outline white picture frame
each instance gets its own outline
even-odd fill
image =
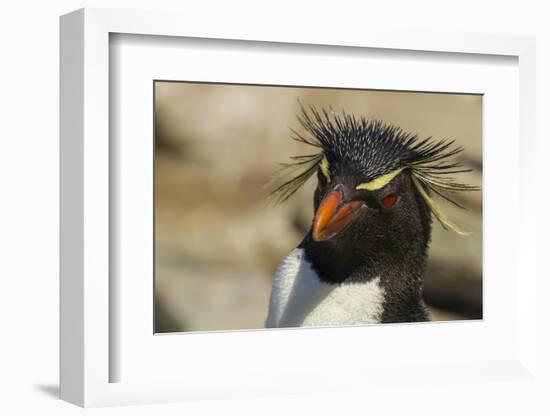
[[[534,144],[535,86],[535,40],[528,37],[455,33],[387,32],[354,28],[329,35],[320,27],[313,25],[306,31],[251,21],[236,32],[230,22],[219,20],[206,27],[191,16],[160,13],[120,11],[101,9],[83,9],[61,17],[61,398],[81,406],[99,406],[192,400],[200,398],[247,397],[259,395],[309,393],[358,389],[367,386],[392,384],[398,378],[400,384],[446,382],[520,381],[536,380],[535,228],[537,219],[526,211],[535,194],[530,180],[535,161]],[[511,170],[510,177],[517,200],[511,207],[522,221],[513,229],[517,234],[510,252],[512,265],[510,287],[516,284],[515,307],[510,317],[515,323],[506,339],[512,343],[489,359],[487,355],[463,357],[455,363],[443,355],[430,362],[420,358],[415,362],[376,365],[371,361],[352,367],[352,363],[321,361],[300,367],[305,352],[298,350],[298,359],[285,367],[274,360],[277,365],[254,373],[237,365],[223,370],[209,371],[199,363],[195,373],[183,375],[175,366],[171,377],[167,372],[147,375],[146,380],[116,375],[113,371],[125,350],[112,347],[120,329],[112,320],[117,310],[115,292],[121,289],[110,281],[116,262],[110,249],[113,223],[111,201],[116,198],[111,175],[118,169],[110,152],[110,135],[114,134],[110,122],[110,96],[113,86],[110,77],[110,40],[112,34],[156,36],[178,38],[223,39],[227,41],[268,42],[284,45],[329,45],[332,50],[351,48],[391,51],[422,51],[442,55],[466,54],[475,65],[477,57],[487,55],[517,58],[519,96],[516,114],[511,114],[519,129],[511,132],[520,148],[516,170]],[[384,342],[401,343],[421,330],[428,336],[434,327],[406,326],[382,331],[379,327],[341,329],[265,331],[203,335],[196,348],[225,341],[235,348],[247,337],[247,342],[258,342],[265,347],[275,339],[307,345],[313,339],[327,343],[336,335],[351,340],[362,340],[367,332],[384,340],[377,347],[384,349]],[[462,330],[465,337],[483,337],[484,327],[463,326],[448,336],[458,336]],[[172,349],[190,340],[168,336],[155,338],[151,332],[150,337]],[[499,189],[495,187],[488,197],[498,198]],[[522,270],[522,279],[517,278],[518,270]]]

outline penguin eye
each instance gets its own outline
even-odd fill
[[[387,208],[391,207],[396,203],[397,199],[397,195],[393,194],[390,194],[383,199],[382,204]]]

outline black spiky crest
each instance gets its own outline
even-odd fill
[[[454,145],[454,140],[434,140],[430,137],[421,140],[417,135],[404,132],[401,128],[387,124],[379,120],[370,120],[364,117],[358,118],[344,112],[338,115],[334,111],[309,107],[309,113],[300,103],[301,111],[297,119],[309,135],[305,136],[292,129],[293,139],[319,149],[318,153],[292,157],[291,163],[283,163],[272,180],[284,182],[272,190],[271,197],[278,203],[283,202],[295,193],[317,170],[323,159],[342,160],[360,170],[366,181],[372,181],[382,176],[407,169],[411,172],[414,185],[443,227],[448,228],[460,234],[467,234],[454,225],[436,205],[426,190],[428,190],[459,206],[448,194],[457,192],[480,190],[480,187],[464,184],[456,181],[449,175],[471,171],[455,161],[449,160],[462,152],[464,148]]]

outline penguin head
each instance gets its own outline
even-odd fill
[[[373,120],[344,113],[337,114],[332,111],[310,107],[308,112],[303,106],[298,119],[307,134],[301,134],[293,130],[294,139],[319,149],[317,153],[304,156],[295,156],[292,163],[284,164],[278,175],[291,174],[271,194],[279,201],[284,201],[300,188],[310,177],[316,174],[318,183],[313,199],[314,215],[311,231],[311,238],[315,243],[344,245],[350,248],[371,246],[401,252],[408,249],[411,244],[426,246],[429,241],[432,215],[437,218],[443,227],[465,235],[438,207],[432,198],[436,194],[452,202],[449,193],[474,190],[480,188],[457,182],[451,175],[469,171],[451,159],[463,150],[453,145],[454,141],[424,139],[378,120]]]

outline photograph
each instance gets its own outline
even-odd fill
[[[258,85],[157,80],[153,82],[154,140],[154,333],[167,333],[434,322],[483,319],[483,217],[482,213],[483,131],[483,94],[351,89],[308,86]]]

